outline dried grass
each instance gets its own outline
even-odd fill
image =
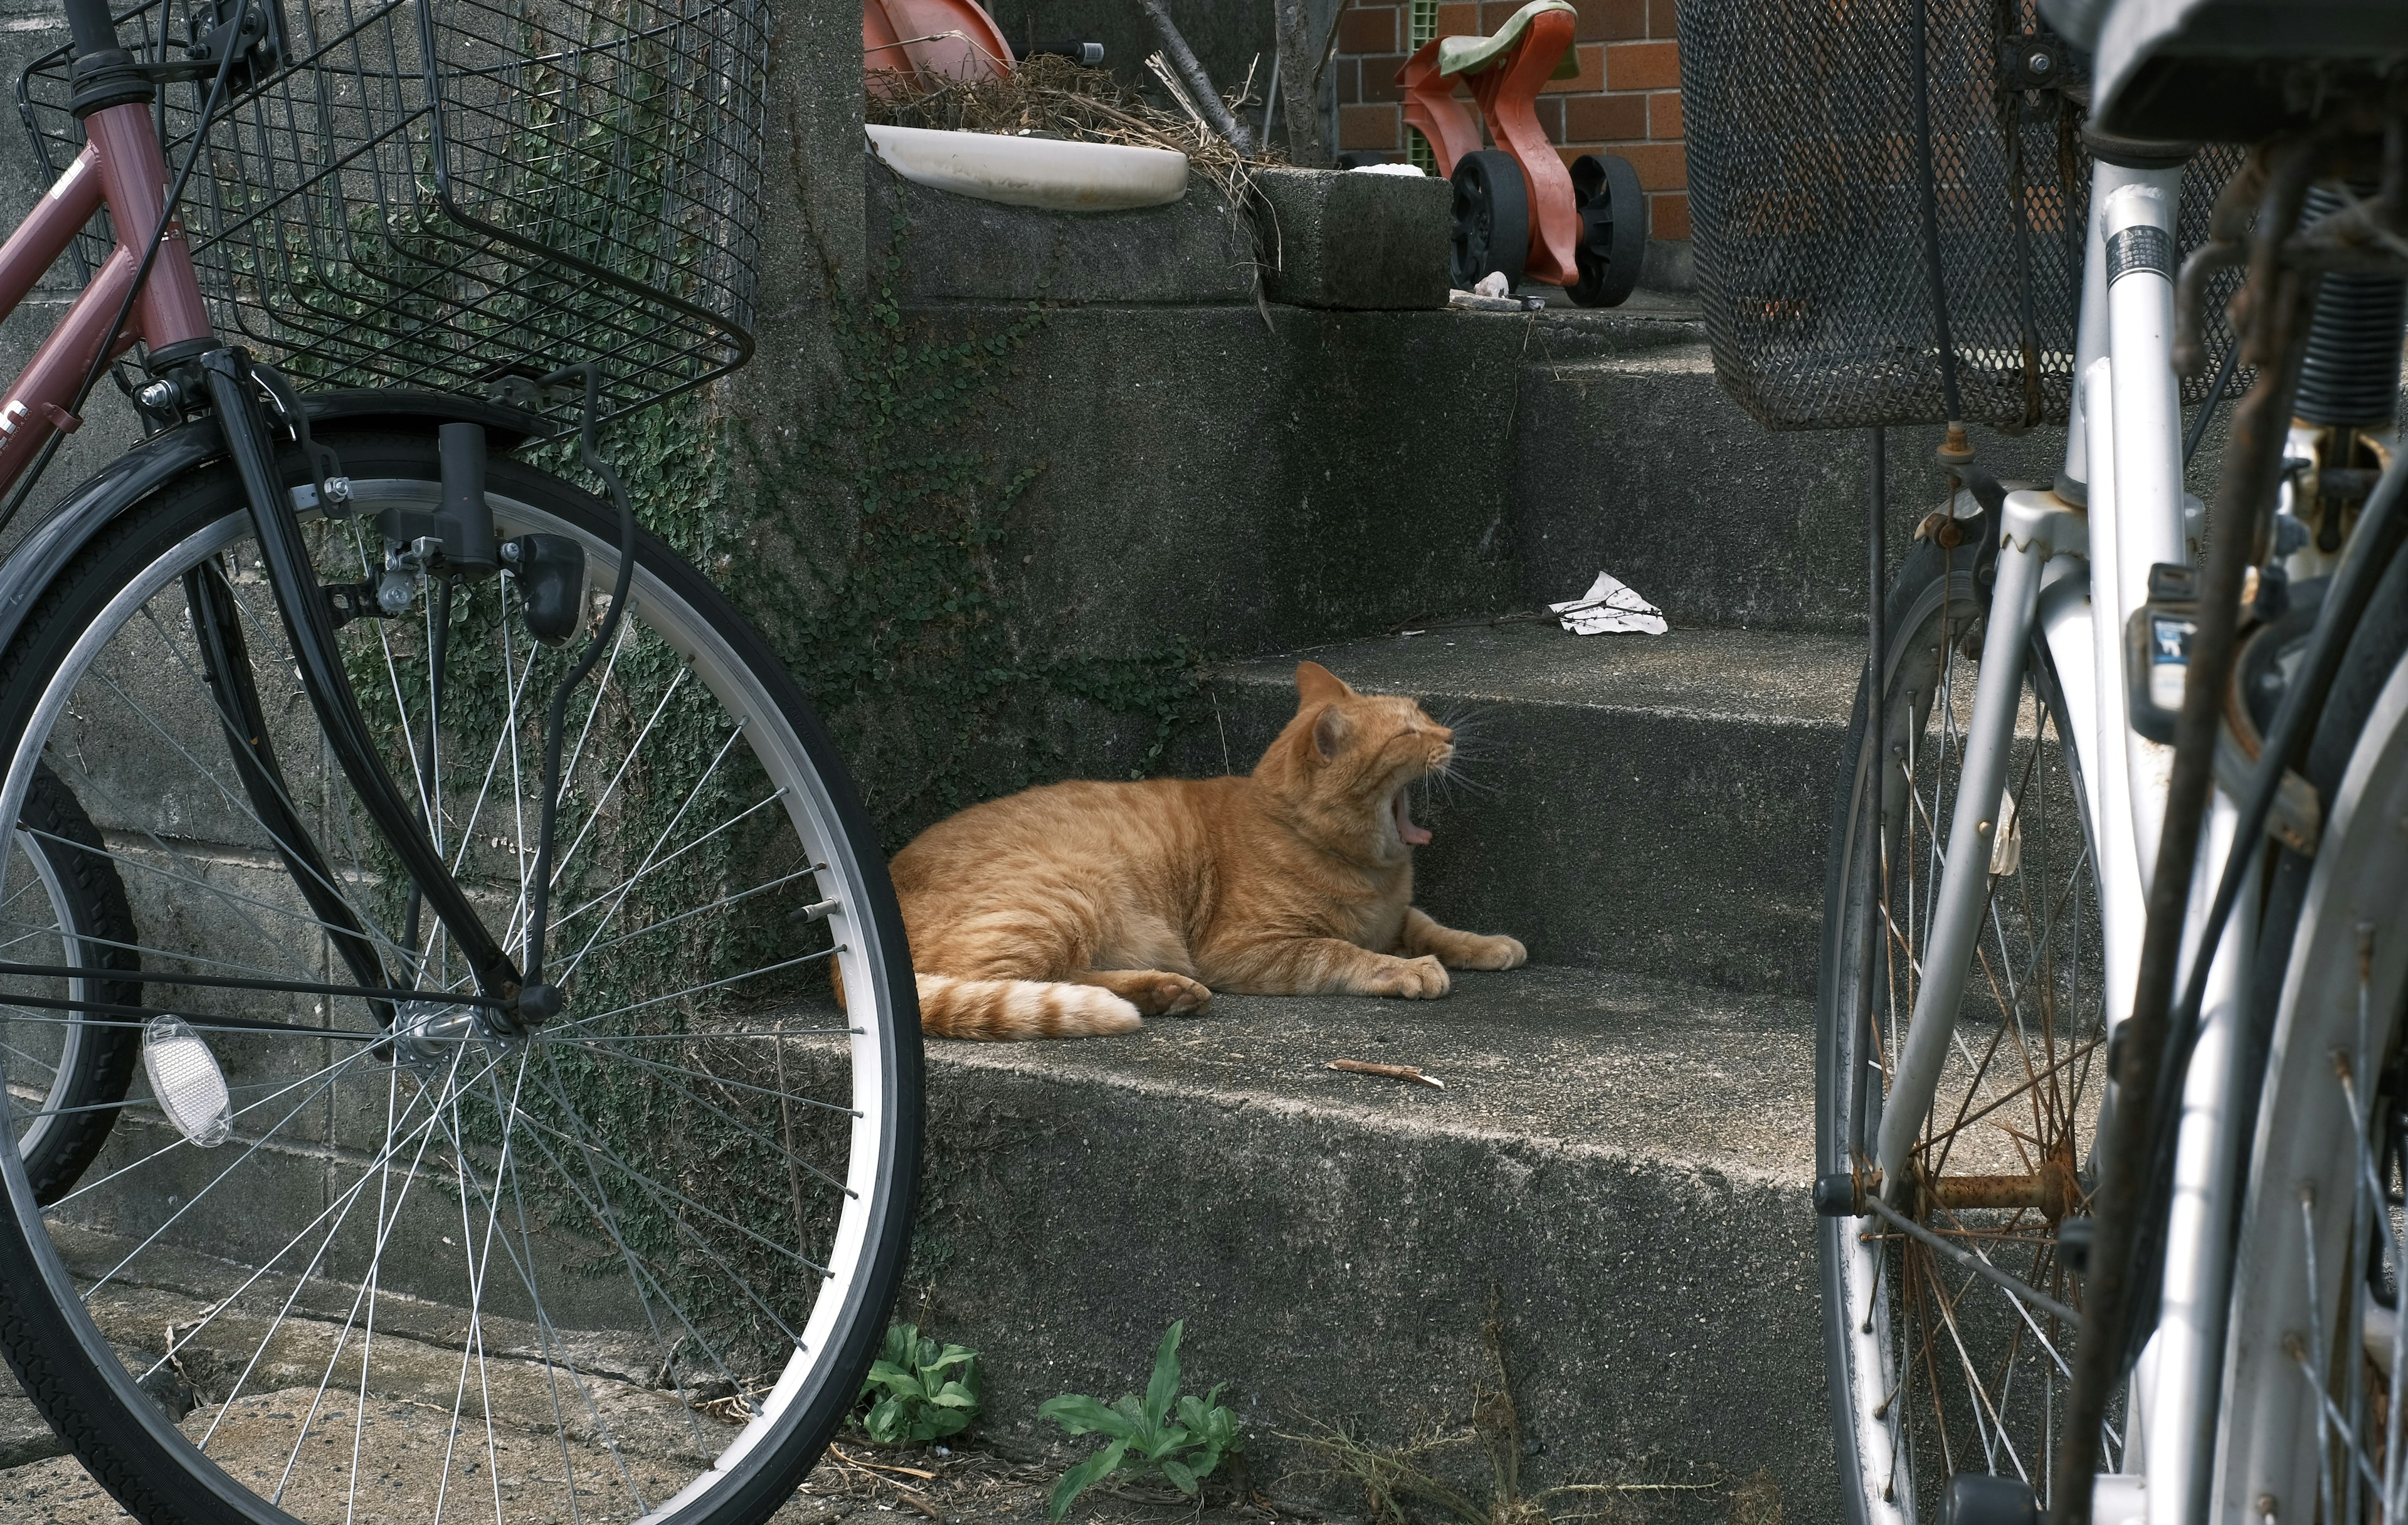
[[[947,130],[1036,136],[1174,151],[1187,155],[1191,169],[1212,186],[1248,244],[1255,304],[1268,327],[1270,322],[1263,288],[1263,271],[1280,267],[1279,237],[1268,206],[1254,192],[1256,171],[1286,164],[1283,152],[1274,149],[1248,155],[1206,125],[1188,102],[1182,110],[1164,109],[1120,83],[1111,69],[1083,66],[1061,56],[1040,55],[1021,62],[1001,76],[926,86],[897,71],[872,71],[868,78],[867,120],[874,123]],[[1244,107],[1252,76],[1231,106]]]
[[[1067,139],[1171,150],[1187,155],[1192,167],[1223,193],[1228,206],[1245,205],[1254,170],[1285,162],[1278,151],[1246,156],[1188,111],[1164,109],[1120,83],[1111,69],[1083,66],[1057,55],[1028,58],[999,77],[947,81],[930,88],[899,72],[873,70],[868,80],[867,120],[882,124],[1012,135],[1040,135]]]
[[[1362,1490],[1369,1525],[1648,1525],[1648,1500],[1722,1491],[1721,1482],[1670,1482],[1649,1477],[1644,1468],[1616,1465],[1599,1481],[1568,1483],[1526,1494],[1520,1476],[1525,1437],[1502,1357],[1502,1329],[1493,1288],[1490,1314],[1482,1331],[1489,1372],[1473,1383],[1469,1424],[1427,1429],[1402,1446],[1371,1445],[1342,1426],[1309,1420],[1311,1432],[1281,1437],[1304,1446],[1316,1460],[1308,1470]],[[1734,1525],[1780,1525],[1780,1490],[1768,1473],[1761,1472],[1729,1491]]]

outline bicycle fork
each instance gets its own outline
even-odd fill
[[[1963,741],[1964,759],[1953,813],[1949,847],[1930,916],[1915,1000],[1882,1115],[1876,1152],[1884,1201],[1904,1208],[1914,1192],[1914,1155],[1945,1063],[1990,891],[1993,851],[2044,564],[2052,555],[2088,554],[2087,520],[2049,493],[2019,491],[2008,495],[1973,712]]]
[[[375,828],[394,850],[412,885],[441,923],[486,997],[512,1004],[504,1014],[514,1022],[522,973],[477,912],[385,768],[361,712],[336,643],[334,616],[276,464],[273,438],[247,354],[227,347],[202,355],[196,362],[247,498],[265,570],[273,588],[300,678],[333,755]],[[322,866],[322,858],[305,836],[281,846]],[[351,936],[337,936],[348,957],[363,951]],[[275,796],[285,793],[282,780],[268,781]],[[295,870],[305,892],[310,887],[307,871]]]

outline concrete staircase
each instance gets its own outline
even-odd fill
[[[1415,809],[1437,839],[1418,855],[1417,901],[1446,924],[1522,937],[1530,969],[1461,976],[1444,1001],[1223,999],[1199,1021],[1159,1020],[1131,1038],[1061,1047],[934,1045],[922,1312],[950,1337],[989,1351],[989,1433],[1037,1442],[1036,1404],[1056,1392],[1128,1390],[1164,1325],[1184,1316],[1191,1372],[1242,1396],[1263,1474],[1335,1509],[1360,1508],[1294,1437],[1337,1424],[1385,1444],[1464,1419],[1489,1361],[1482,1332],[1495,1298],[1505,1367],[1530,1436],[1525,1490],[1612,1475],[1684,1486],[1620,1497],[1645,1516],[1756,1518],[1770,1482],[1790,1521],[1835,1516],[1809,1201],[1813,987],[1828,813],[1862,654],[1864,452],[1858,436],[1765,435],[1719,393],[1697,313],[1646,294],[1621,312],[1354,314],[1337,323],[1324,354],[1362,353],[1364,334],[1491,379],[1509,347],[1510,383],[1447,392],[1409,438],[1447,440],[1454,481],[1498,481],[1494,509],[1400,491],[1357,522],[1370,554],[1350,558],[1320,510],[1232,491],[1157,526],[1142,559],[1204,584],[1163,616],[1252,655],[1214,669],[1210,720],[1186,733],[1174,771],[1245,770],[1294,709],[1293,663],[1307,655],[1359,686],[1412,695],[1465,735],[1464,781]],[[1604,566],[1666,609],[1670,635],[1587,637],[1487,612],[1575,597]],[[1312,553],[1267,585],[1300,590],[1235,614],[1211,597],[1220,546],[1249,555],[1276,541]],[[1901,554],[1935,487],[1925,430],[1894,430],[1891,545]],[[1160,309],[1079,309],[1085,336],[1039,335],[1032,364],[1164,321]],[[2061,441],[1983,439],[1985,464],[2003,475],[2049,475]],[[1419,1065],[1448,1081],[1444,1092],[1326,1071],[1334,1057]],[[1367,408],[1381,382],[1354,372],[1341,383]],[[1241,347],[1260,324],[1218,329]],[[1077,541],[1039,561],[1077,565]],[[1401,427],[1392,411],[1355,427]]]

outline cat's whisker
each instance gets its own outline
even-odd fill
[[[1475,764],[1480,760],[1477,756],[1468,759],[1459,747],[1447,763],[1426,775],[1422,782],[1441,791],[1441,797],[1451,799],[1458,784],[1467,794],[1484,798],[1498,794],[1500,786],[1480,776],[1477,768],[1466,769],[1467,760]]]

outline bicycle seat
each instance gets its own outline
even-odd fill
[[[1437,56],[1439,76],[1445,77],[1478,74],[1494,65],[1521,42],[1533,21],[1542,13],[1577,11],[1568,0],[1529,0],[1490,36],[1457,36],[1440,40]],[[1561,79],[1576,77],[1579,71],[1576,52],[1568,47],[1549,78]]]
[[[2408,7],[2398,0],[2120,0],[2106,6],[2059,0],[2051,8],[2078,42],[2095,25],[2094,120],[2110,132],[2138,137],[2249,142],[2309,120],[2309,105],[2319,93],[2299,88],[2304,73],[2351,65],[2377,68],[2408,58]]]

